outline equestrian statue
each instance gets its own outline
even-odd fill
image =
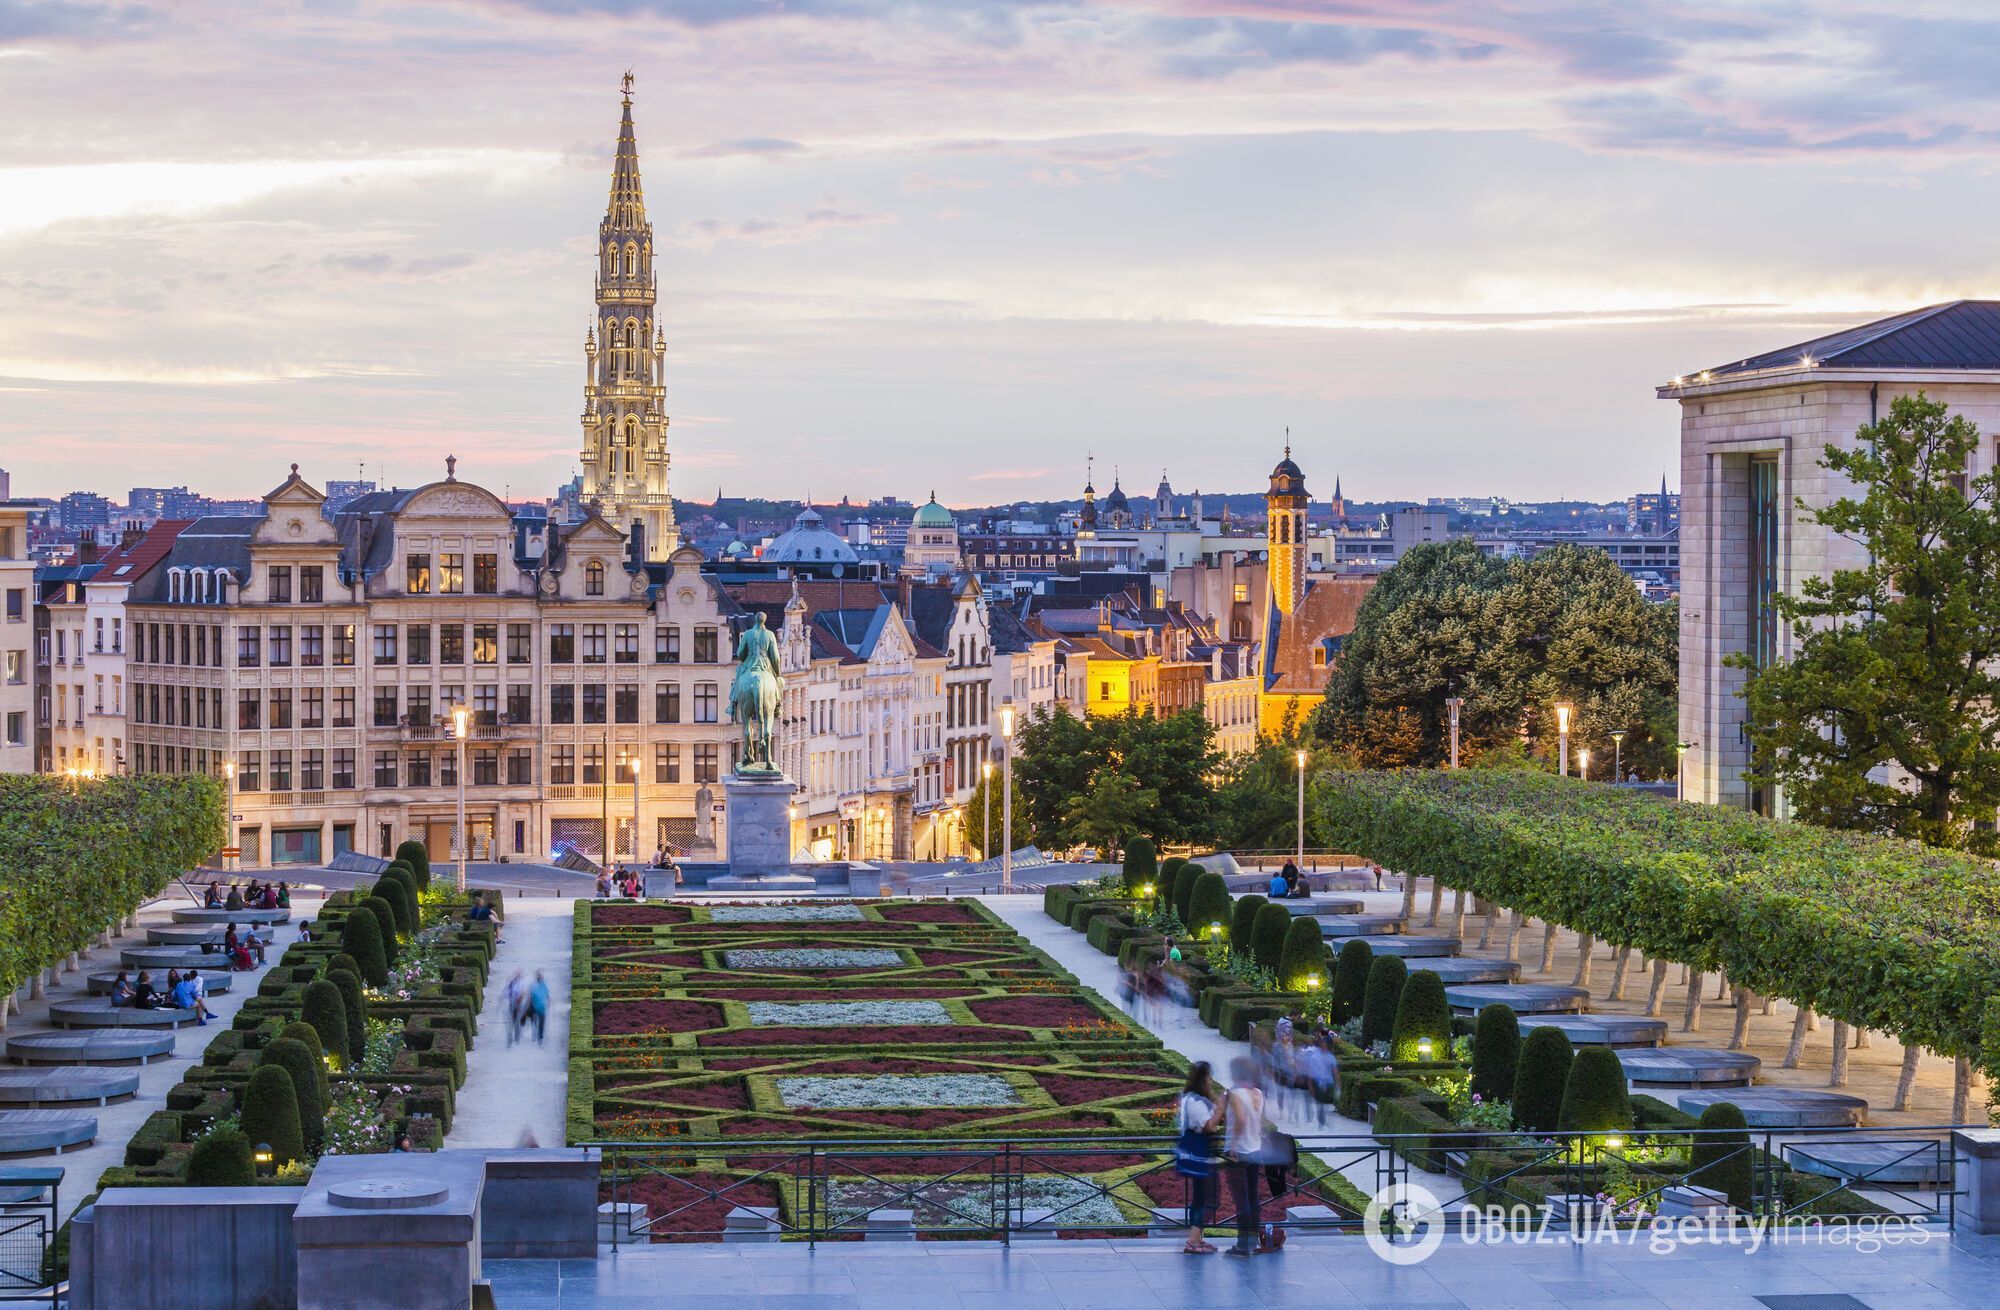
[[[776,642],[761,611],[755,614],[754,624],[743,631],[736,646],[737,666],[730,690],[730,719],[743,725],[743,738],[737,771],[738,775],[780,775],[780,771],[773,758],[774,730],[784,688]]]

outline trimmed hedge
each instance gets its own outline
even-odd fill
[[[266,1064],[258,1067],[251,1075],[245,1092],[241,1118],[242,1132],[255,1144],[270,1146],[275,1164],[282,1165],[301,1158],[306,1152],[298,1099],[291,1074],[280,1064]]]
[[[259,1056],[259,1067],[271,1066],[283,1069],[291,1079],[295,1100],[296,1111],[305,1149],[309,1152],[317,1152],[323,1132],[326,1104],[322,1094],[321,1081],[324,1075],[324,1066],[303,1042],[282,1036],[266,1044]]]
[[[1372,961],[1366,984],[1362,1014],[1362,1035],[1364,1043],[1392,1040],[1395,1020],[1403,988],[1408,976],[1407,964],[1400,957],[1382,956]]]
[[[351,957],[336,956],[323,977],[340,991],[343,1006],[346,1038],[345,1054],[347,1060],[360,1060],[365,1052],[368,1007],[361,977],[356,969],[342,966],[343,959],[351,967]]]
[[[1328,985],[1329,958],[1319,923],[1311,916],[1294,916],[1282,943],[1278,973],[1281,985],[1289,990],[1303,993],[1309,990],[1308,977],[1317,977],[1322,987]]]
[[[1285,936],[1294,918],[1285,907],[1268,903],[1258,911],[1252,926],[1252,954],[1258,966],[1275,974],[1281,967]]]
[[[1718,1102],[1705,1107],[1696,1126],[1710,1135],[1694,1139],[1686,1182],[1721,1192],[1733,1207],[1742,1211],[1750,1210],[1754,1187],[1755,1166],[1746,1117],[1738,1106],[1729,1102]]]
[[[185,1185],[196,1187],[252,1187],[257,1182],[252,1142],[241,1132],[233,1129],[217,1129],[197,1142],[190,1153]]]
[[[398,845],[394,859],[408,866],[414,873],[418,890],[428,890],[431,882],[431,872],[426,848],[422,842],[412,839],[406,839]]]
[[[1429,1058],[1434,1060],[1449,1059],[1451,1050],[1451,1013],[1440,976],[1430,969],[1419,969],[1408,974],[1400,993],[1391,1034],[1391,1058],[1400,1062],[1427,1058],[1420,1052],[1419,1043],[1427,1039],[1433,1044]]]
[[[1200,935],[1191,917],[1194,888],[1201,875],[1208,871],[1199,866],[1185,862],[1175,871],[1172,892],[1172,903],[1176,913],[1189,930]]]
[[[1349,939],[1341,949],[1336,964],[1332,1001],[1334,1022],[1343,1023],[1361,1016],[1365,1002],[1367,983],[1374,959],[1373,949],[1364,938],[1357,936]]]
[[[342,920],[340,941],[342,952],[352,957],[363,981],[378,988],[387,982],[388,958],[385,952],[381,923],[374,911],[364,903],[352,908]]]
[[[1575,1053],[1565,1084],[1557,1125],[1561,1132],[1628,1133],[1634,1125],[1623,1066],[1615,1051],[1605,1046],[1586,1046]]]
[[[347,1006],[342,990],[337,983],[323,978],[309,983],[305,989],[301,1011],[303,1022],[318,1034],[318,1043],[322,1050],[336,1053],[336,1058],[343,1065],[352,1057],[354,1046],[349,1036]]]
[[[1254,922],[1257,915],[1269,901],[1262,894],[1250,893],[1233,898],[1229,928],[1229,944],[1232,952],[1239,955],[1253,954]]]
[[[399,930],[397,916],[393,906],[378,891],[372,890],[360,901],[360,906],[373,912],[380,928],[386,965],[395,965],[402,951],[397,936]]]
[[[1132,896],[1139,896],[1141,887],[1153,882],[1157,893],[1157,852],[1151,840],[1142,836],[1133,839],[1126,847],[1122,869],[1125,889]]]
[[[1548,1132],[1556,1130],[1560,1119],[1565,1091],[1574,1057],[1574,1048],[1568,1036],[1560,1029],[1541,1026],[1532,1028],[1522,1045],[1511,1102],[1515,1126],[1525,1131]]]
[[[1190,899],[1192,918],[1184,921],[1187,927],[1198,936],[1206,937],[1209,925],[1220,923],[1225,931],[1232,929],[1233,921],[1231,898],[1225,880],[1219,873],[1204,870],[1198,873]]]
[[[1511,1007],[1501,1002],[1482,1007],[1477,1016],[1472,1055],[1471,1091],[1486,1101],[1505,1101],[1512,1097],[1520,1053],[1521,1041],[1517,1017]]]

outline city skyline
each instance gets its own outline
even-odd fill
[[[1290,426],[1317,495],[1337,472],[1357,498],[1388,501],[1476,491],[1526,500],[1618,500],[1674,465],[1676,415],[1652,394],[1668,377],[1919,303],[1978,293],[1990,259],[1971,225],[1995,187],[1979,155],[1995,106],[1979,74],[2000,27],[1968,18],[1746,10],[1720,25],[1661,4],[1604,17],[1522,3],[1445,17],[1419,5],[793,5],[603,1],[236,20],[221,6],[31,6],[0,22],[7,114],[0,207],[0,439],[22,496],[186,483],[223,498],[261,495],[284,460],[417,486],[455,452],[480,481],[539,498],[575,471],[578,351],[589,319],[593,227],[604,205],[623,69],[636,67],[635,117],[655,224],[676,489],[696,499],[718,484],[785,497],[937,493],[950,505],[1076,496],[1087,448],[1145,491],[1165,464],[1177,491],[1249,489]],[[1848,216],[1838,230],[1794,220],[1833,208]],[[1957,88],[1948,111],[1923,93],[1943,78]]]

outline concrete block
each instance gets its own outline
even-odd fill
[[[645,1205],[634,1202],[606,1202],[597,1206],[597,1240],[601,1243],[612,1242],[615,1233],[617,1241],[639,1240],[637,1226],[646,1218]]]
[[[481,1254],[488,1258],[593,1258],[596,1253],[597,1231],[596,1210],[601,1164],[600,1151],[588,1148],[486,1151],[485,1182],[480,1206]]]
[[[113,1188],[102,1193],[95,1204],[85,1243],[86,1282],[90,1301],[72,1297],[72,1310],[234,1310],[263,1302],[290,1306],[297,1294],[298,1275],[293,1214],[306,1189],[294,1187],[241,1188]]]
[[[1054,1217],[1055,1211],[1046,1207],[1021,1211],[1011,1235],[1014,1240],[1054,1240],[1057,1236],[1057,1227]]]
[[[1341,1217],[1333,1208],[1325,1206],[1296,1206],[1288,1210],[1290,1221],[1296,1226],[1308,1229],[1321,1226],[1333,1227],[1341,1222]]]
[[[1954,1180],[1960,1193],[1955,1212],[1955,1225],[1959,1230],[1984,1235],[2000,1233],[2000,1128],[1956,1130],[1952,1135],[1954,1162]]]
[[[481,1269],[481,1207],[487,1164],[485,1151],[444,1152],[326,1157],[319,1162],[293,1220],[298,1242],[298,1310],[371,1310],[391,1304],[403,1310],[466,1310]]]
[[[1663,1217],[1718,1217],[1727,1215],[1731,1211],[1726,1197],[1718,1191],[1697,1186],[1670,1186],[1662,1190],[1658,1212]]]
[[[865,1241],[916,1241],[913,1211],[905,1209],[878,1209],[866,1216],[865,1223]]]
[[[722,1241],[727,1244],[755,1244],[780,1242],[782,1236],[776,1207],[739,1207],[732,1208],[725,1218]]]

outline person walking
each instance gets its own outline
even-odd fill
[[[1175,1149],[1175,1170],[1186,1180],[1188,1232],[1183,1254],[1210,1254],[1218,1249],[1205,1240],[1205,1227],[1214,1214],[1217,1184],[1215,1131],[1223,1124],[1224,1110],[1207,1061],[1193,1063],[1178,1101],[1177,1121],[1179,1132]]]
[[[1326,1045],[1325,1035],[1322,1031],[1299,1048],[1297,1058],[1299,1072],[1316,1109],[1317,1125],[1322,1128],[1326,1125],[1328,1103],[1334,1099],[1335,1091],[1333,1059]]]
[[[510,1048],[519,1041],[525,992],[523,972],[517,968],[503,990],[503,997],[507,1018],[507,1044]]]
[[[538,969],[528,997],[529,1009],[535,1028],[535,1040],[537,1045],[544,1045],[546,1020],[550,1002],[550,990],[541,970]]]
[[[1247,1258],[1262,1249],[1259,1239],[1261,1224],[1258,1181],[1265,1147],[1265,1096],[1259,1085],[1258,1062],[1247,1056],[1237,1056],[1231,1062],[1230,1075],[1233,1084],[1224,1099],[1224,1155],[1235,1213],[1237,1237],[1227,1254]]]

